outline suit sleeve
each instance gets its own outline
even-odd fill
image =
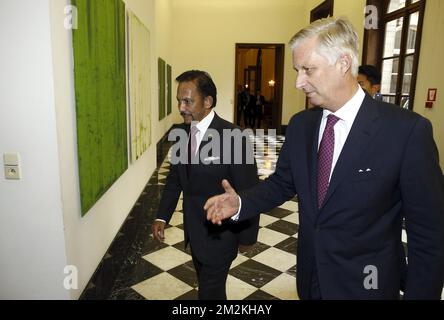
[[[162,194],[156,218],[158,219],[162,219],[169,223],[177,205],[180,194],[182,192],[182,188],[179,176],[178,165],[171,165],[169,173],[167,177],[165,187]]]
[[[405,295],[405,299],[439,299],[442,291],[444,275],[444,182],[438,159],[438,152],[433,137],[432,128],[429,121],[421,117],[416,123],[408,140],[401,168],[400,181],[403,209],[406,219],[406,228],[408,240],[408,268]]]
[[[267,179],[255,187],[239,193],[242,201],[242,206],[239,218],[239,220],[247,219],[260,213],[269,211],[274,208],[291,199],[296,193],[293,182],[291,166],[291,152],[295,152],[291,149],[292,143],[292,137],[295,124],[294,117],[287,129],[286,139],[282,147],[276,166],[275,172]]]
[[[232,186],[236,191],[240,191],[245,190],[254,186],[258,184],[259,182],[256,160],[254,158],[254,153],[252,145],[248,137],[242,140],[241,160],[242,159],[240,164],[235,161],[236,157],[236,153],[240,151],[232,149],[232,155],[234,156],[231,162],[230,169],[232,181]]]
[[[257,166],[254,156],[254,152],[253,147],[248,137],[243,140],[242,147],[242,164],[231,163],[230,168],[231,184],[236,191],[242,191],[257,185],[259,182]],[[243,245],[252,245],[257,242],[257,239],[259,227],[259,214],[249,219],[241,221],[232,226],[232,230],[236,233],[239,243]],[[232,150],[232,154],[238,152],[238,150]]]

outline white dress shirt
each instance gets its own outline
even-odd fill
[[[333,114],[340,119],[334,126],[334,138],[335,136],[334,150],[330,175],[329,181],[333,171],[343,147],[350,131],[357,114],[363,101],[365,96],[364,92],[360,86],[358,86],[358,90],[352,98],[338,110],[334,113],[326,109],[323,110],[323,114],[320,126],[318,144],[318,150],[320,145],[320,144],[325,127],[328,115]]]

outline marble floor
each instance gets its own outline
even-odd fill
[[[189,249],[184,249],[182,199],[180,199],[173,217],[165,231],[165,242],[161,243],[154,240],[149,233],[169,170],[169,154],[155,171],[135,205],[83,293],[80,299],[159,300],[197,300],[197,281]],[[296,285],[296,270],[297,258],[295,254],[298,240],[298,204],[296,198],[272,210],[261,215],[258,242],[247,252],[239,253],[231,266],[227,281],[227,296],[229,300],[298,300]],[[276,161],[284,140],[284,136],[251,136],[254,143],[260,178],[264,179],[274,172]],[[403,242],[407,241],[405,231],[403,230]]]

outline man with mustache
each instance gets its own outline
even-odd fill
[[[235,150],[229,145],[230,150],[225,150],[223,142],[223,131],[237,129],[235,125],[219,117],[213,110],[217,101],[217,92],[215,84],[207,72],[196,70],[191,70],[183,73],[175,79],[178,83],[177,96],[179,110],[184,120],[183,129],[189,132],[188,147],[182,149],[188,149],[188,163],[171,164],[170,170],[158,209],[157,218],[152,226],[152,233],[154,238],[160,241],[164,241],[164,229],[174,212],[181,192],[183,192],[183,213],[185,240],[186,245],[190,244],[193,262],[197,273],[199,299],[226,300],[226,281],[231,263],[236,258],[239,245],[253,245],[257,240],[259,221],[259,217],[253,217],[239,224],[228,221],[219,226],[215,226],[206,220],[206,214],[203,208],[206,199],[224,191],[219,183],[224,178],[241,191],[258,183],[257,166],[248,140],[244,140],[241,150]],[[211,156],[212,160],[205,160],[201,155],[202,148],[212,141],[211,135],[218,135],[220,139],[220,148],[216,148]],[[227,152],[232,156],[229,163],[221,162]],[[235,156],[243,158],[239,165],[234,162]]]

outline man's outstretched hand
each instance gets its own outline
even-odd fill
[[[222,186],[226,192],[224,194],[218,195],[208,199],[203,208],[207,211],[207,219],[211,221],[214,225],[215,224],[221,225],[223,220],[231,217],[236,214],[239,210],[239,198],[235,190],[231,186],[228,181],[224,179],[222,182]]]
[[[165,222],[157,220],[155,221],[154,221],[151,228],[152,232],[153,238],[161,242],[163,242],[165,238],[164,232],[165,226]]]

